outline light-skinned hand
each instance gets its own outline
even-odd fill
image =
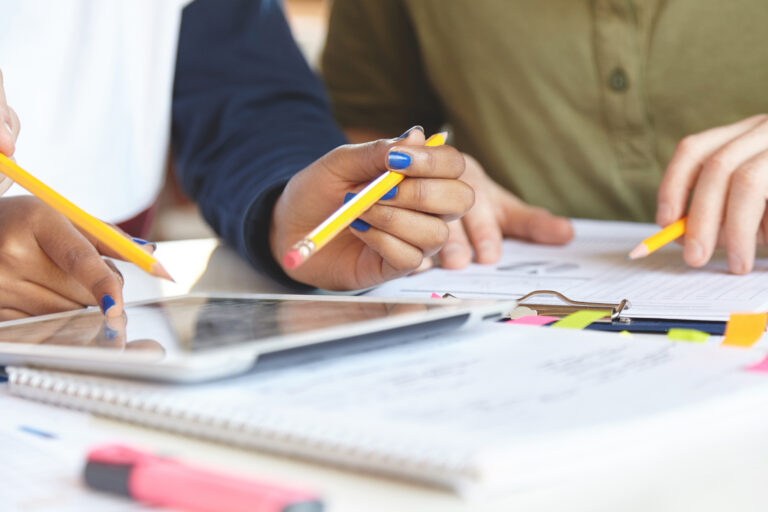
[[[542,208],[528,205],[492,180],[473,157],[465,154],[466,169],[461,179],[469,184],[475,191],[475,205],[462,219],[449,224],[450,232],[449,239],[439,254],[442,267],[452,269],[461,269],[472,261],[472,249],[477,263],[494,263],[501,257],[502,238],[509,237],[544,244],[561,245],[569,242],[573,236],[573,230],[569,219],[556,216]]]
[[[365,232],[349,227],[299,267],[291,270],[284,269],[292,279],[322,288],[336,290],[366,288],[409,273],[419,267],[423,260],[438,252],[449,237],[448,222],[462,216],[473,205],[474,195],[471,187],[459,179],[464,171],[466,161],[457,150],[449,146],[425,147],[424,133],[418,128],[409,130],[405,139],[380,140],[363,144],[342,146],[332,151],[295,175],[290,181],[274,206],[270,232],[270,245],[274,258],[280,262],[285,252],[323,221],[343,203],[346,194],[358,191],[385,171],[391,169],[406,175],[391,199],[382,200],[371,208],[360,218],[371,226]],[[402,167],[409,158],[411,163]]]
[[[768,217],[766,213],[766,200],[768,196],[768,115],[760,114],[729,125],[714,128],[682,139],[675,149],[659,188],[656,221],[661,227],[670,224],[685,215],[689,199],[683,256],[686,263],[697,268],[709,262],[715,248],[722,245],[727,249],[729,270],[737,275],[750,272],[754,264],[756,246],[765,244],[768,239]]]
[[[0,198],[0,321],[69,310],[97,304],[108,317],[117,317],[123,314],[122,277],[113,264],[101,256],[120,257],[88,234],[81,232],[63,216],[34,197],[28,196]],[[153,245],[142,245],[143,250],[153,252]]]
[[[15,145],[20,129],[20,123],[18,117],[13,109],[8,106],[4,89],[2,70],[0,72],[0,153],[9,157],[13,156],[15,149]],[[12,185],[12,181],[4,175],[0,174],[0,196]]]

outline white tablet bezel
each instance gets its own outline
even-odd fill
[[[194,382],[225,377],[243,373],[252,368],[259,356],[270,353],[368,335],[385,335],[397,330],[418,333],[419,329],[458,329],[483,320],[497,319],[510,312],[517,304],[513,301],[464,301],[445,299],[409,299],[321,295],[195,293],[125,304],[127,308],[185,298],[251,299],[383,303],[421,303],[445,306],[440,308],[359,322],[338,327],[324,328],[296,334],[286,334],[211,349],[198,353],[180,353],[166,354],[160,362],[156,358],[148,359],[139,352],[131,353],[111,349],[0,342],[0,366],[32,366],[178,382]],[[68,312],[0,323],[0,327],[72,316],[83,310]]]

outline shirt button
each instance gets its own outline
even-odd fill
[[[629,85],[628,77],[625,71],[621,68],[616,68],[611,72],[609,79],[609,85],[612,90],[616,92],[623,92],[627,90]]]

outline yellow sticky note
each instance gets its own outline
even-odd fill
[[[629,331],[625,330],[621,330],[623,331],[619,332],[619,336],[626,338],[632,338],[632,334]]]
[[[726,345],[746,347],[750,347],[761,338],[765,330],[768,319],[768,313],[732,313],[727,324],[724,339],[722,344]]]
[[[571,314],[552,324],[551,327],[567,328],[572,329],[583,329],[592,323],[598,320],[610,315],[611,311],[595,311],[583,310]]]
[[[679,328],[670,328],[667,334],[668,339],[676,341],[699,342],[706,342],[710,334],[699,330]]]

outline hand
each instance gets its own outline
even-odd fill
[[[122,277],[112,263],[103,259],[102,255],[113,257],[117,256],[94,239],[76,229],[66,218],[32,196],[19,196],[0,199],[0,320],[8,320],[74,309],[98,304],[108,317],[117,317],[123,314]],[[141,248],[153,252],[151,244]]]
[[[20,129],[20,125],[18,117],[12,108],[7,105],[4,89],[2,73],[0,70],[0,153],[1,153],[11,158],[15,150],[15,145]],[[0,196],[12,185],[12,181],[4,175],[0,174]]]
[[[419,267],[423,259],[437,252],[448,238],[447,222],[461,216],[471,207],[474,197],[471,187],[459,179],[466,164],[458,151],[449,146],[424,147],[424,133],[418,129],[411,129],[405,139],[381,140],[364,144],[343,146],[332,151],[297,174],[290,181],[274,206],[270,231],[270,245],[274,258],[279,262],[292,245],[304,237],[342,204],[345,194],[359,190],[389,168],[408,176],[398,185],[394,198],[380,201],[360,218],[372,226],[366,232],[348,228],[298,268],[284,271],[293,279],[326,289],[357,289],[369,287],[406,274]],[[408,155],[412,161],[404,168],[392,168],[387,162],[394,163],[393,152]]]
[[[764,244],[768,238],[768,217],[766,213],[766,200],[768,196],[768,114],[751,117],[736,123],[711,129],[685,138],[679,143],[668,166],[659,188],[656,220],[659,225],[666,226],[685,215],[686,205],[690,197],[684,241],[683,259],[691,266],[698,267],[705,265],[710,259],[716,246],[725,245],[728,255],[728,265],[731,272],[738,274],[748,273],[753,267],[757,243]]]
[[[558,245],[568,243],[573,238],[573,229],[568,219],[553,215],[544,209],[526,204],[490,179],[476,160],[465,153],[466,169],[461,179],[469,184],[475,191],[475,205],[463,218],[449,224],[450,234],[447,242],[439,254],[443,268],[456,269],[462,268],[471,262],[473,248],[477,263],[494,263],[500,258],[502,239],[507,236],[537,243]]]

